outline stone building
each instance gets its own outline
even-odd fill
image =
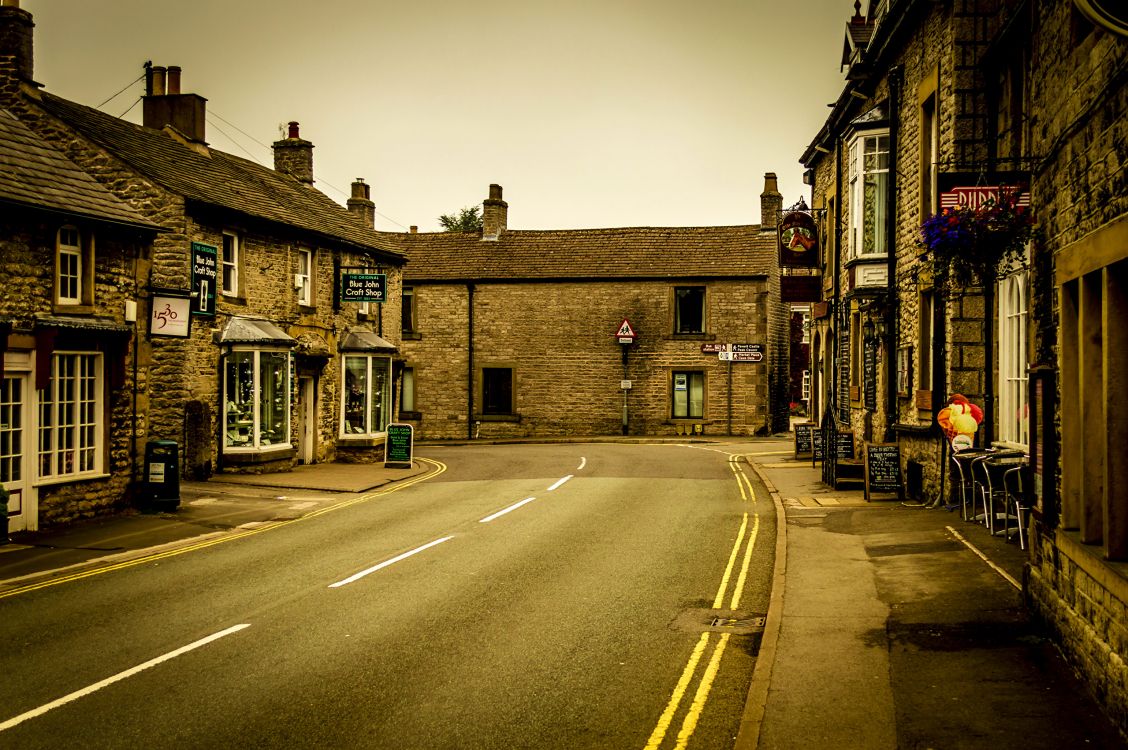
[[[7,110],[0,109],[0,266],[0,464],[0,481],[8,491],[8,531],[27,530],[112,507],[126,490],[134,467],[134,419],[138,407],[132,308],[122,300],[134,297],[144,281],[135,274],[137,263],[160,228],[129,207],[30,130]]]
[[[843,59],[846,83],[825,124],[802,156],[815,206],[823,212],[827,232],[822,301],[813,306],[812,366],[814,399],[824,428],[900,445],[908,493],[928,501],[951,502],[953,461],[937,417],[954,393],[962,394],[984,411],[975,439],[976,447],[1013,450],[1027,457],[1021,496],[1035,509],[1025,517],[1033,541],[1025,591],[1032,607],[1060,637],[1062,647],[1123,731],[1128,732],[1128,692],[1125,561],[1128,557],[1128,417],[1114,406],[1123,392],[1128,244],[1125,124],[1128,120],[1128,19],[1104,3],[1039,0],[955,1],[883,0],[855,10],[847,25]],[[986,199],[1010,211],[1006,232],[996,223],[981,230],[967,256],[996,258],[961,283],[935,245],[925,247],[923,228],[932,216],[959,222]],[[1028,215],[1037,223],[1031,239],[1021,229]],[[841,481],[832,468],[826,481]]]
[[[135,345],[136,415],[133,455],[150,439],[175,439],[181,448],[180,465],[185,474],[201,477],[215,471],[268,471],[289,469],[296,462],[370,458],[381,451],[385,425],[392,419],[392,357],[398,344],[400,271],[405,259],[375,233],[368,186],[358,180],[347,210],[313,188],[312,143],[300,137],[297,123],[274,145],[275,169],[210,148],[205,139],[206,99],[180,91],[181,70],[176,67],[148,67],[142,126],[50,94],[33,80],[32,17],[27,11],[7,3],[0,11],[0,104],[161,232],[131,263],[129,272],[136,282],[122,287],[117,304],[136,305],[138,322],[129,332]],[[384,276],[383,295],[395,304],[342,302],[341,287],[347,272]]]
[[[493,438],[562,435],[762,434],[787,428],[789,311],[780,303],[775,227],[782,201],[770,174],[762,198],[762,225],[691,228],[635,228],[544,231],[509,230],[507,224],[508,206],[498,185],[490,186],[481,232],[396,235],[410,263],[405,270],[402,313],[403,395],[400,418],[414,424],[420,437],[431,439]],[[748,344],[753,361],[721,361],[718,350],[722,344]],[[616,337],[625,321],[632,336]]]

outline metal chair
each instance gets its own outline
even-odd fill
[[[961,508],[961,517],[965,522],[973,518],[967,514],[970,505],[974,511],[975,499],[975,491],[971,469],[971,463],[974,459],[988,455],[986,451],[976,450],[953,452],[950,457],[952,465],[952,476],[954,486],[958,489]]]
[[[1017,450],[1000,450],[991,452],[979,459],[974,460],[972,465],[973,479],[977,484],[984,511],[984,519],[990,534],[1006,533],[1009,525],[1003,477],[1005,470],[1025,460],[1024,452]],[[999,513],[996,509],[996,501],[1001,501],[1003,512]],[[1002,529],[996,529],[996,523],[1002,519]]]
[[[1013,507],[1020,549],[1026,550],[1026,532],[1030,508],[1026,503],[1027,497],[1025,491],[1027,479],[1028,464],[1024,463],[1008,469],[1004,472],[1003,481],[1005,492],[1005,502],[1008,509]],[[1010,536],[1008,531],[1007,540]]]

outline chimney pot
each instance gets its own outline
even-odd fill
[[[153,96],[162,96],[166,94],[166,78],[167,70],[165,66],[152,66]]]
[[[168,66],[167,71],[167,93],[170,95],[177,95],[181,93],[181,70],[180,66]]]
[[[358,177],[351,185],[351,196],[346,202],[349,212],[361,217],[367,227],[375,229],[375,204],[370,198],[370,185],[366,184],[362,178]]]
[[[413,234],[417,234],[418,232],[418,226],[416,225],[411,225],[409,229],[410,233]]]
[[[482,223],[482,240],[497,241],[507,228],[507,203],[502,199],[503,189],[499,184],[490,184],[489,189],[489,198],[483,202]]]
[[[760,222],[761,230],[768,231],[775,231],[781,215],[783,206],[783,196],[778,192],[777,175],[773,172],[767,172],[765,176],[764,190],[761,194],[761,213]]]
[[[295,121],[290,121],[288,124],[288,133],[287,137],[291,139],[296,139],[300,138],[299,131],[299,123]]]

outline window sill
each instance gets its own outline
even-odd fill
[[[81,474],[71,474],[60,476],[43,477],[38,481],[31,483],[35,487],[41,487],[104,479],[110,478],[113,475],[101,472],[90,472]]]
[[[245,297],[223,293],[220,298],[229,304],[241,306],[246,306],[247,302]]]
[[[386,433],[380,433],[372,435],[368,434],[359,436],[355,435],[338,435],[337,446],[340,449],[357,448],[368,448],[382,446],[386,441]]]
[[[423,337],[421,333],[417,331],[402,331],[401,334],[401,340],[421,340]]]
[[[472,421],[481,422],[500,422],[519,423],[522,417],[518,414],[475,414]]]
[[[422,412],[414,411],[402,411],[398,413],[398,419],[401,421],[422,421],[423,417]]]
[[[706,333],[672,333],[663,337],[665,340],[676,340],[699,341],[716,341],[716,334]]]
[[[843,267],[847,269],[858,265],[871,264],[883,264],[888,262],[888,254],[883,253],[879,254],[869,254],[859,255],[848,260],[843,263]]]
[[[224,464],[235,465],[246,465],[257,464],[289,459],[297,453],[289,443],[276,446],[269,446],[262,448],[236,448],[224,446],[223,458]]]
[[[307,315],[316,313],[317,309],[316,305],[299,302],[298,304],[299,308],[299,314]]]
[[[76,315],[92,315],[95,311],[93,305],[85,304],[76,304],[55,302],[53,305],[53,314]]]

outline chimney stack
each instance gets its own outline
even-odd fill
[[[143,126],[159,130],[170,125],[194,144],[206,145],[206,99],[195,94],[180,94],[181,78],[181,68],[177,66],[156,66],[146,63],[146,94],[143,98]]]
[[[3,0],[0,10],[0,96],[6,99],[17,96],[21,80],[33,84],[33,31],[34,25],[31,13],[20,8],[18,0]]]
[[[489,241],[497,241],[507,228],[507,204],[502,198],[502,186],[492,183],[489,187],[489,198],[483,202],[482,229],[482,240]]]
[[[363,178],[358,177],[351,185],[351,196],[347,201],[347,209],[352,213],[362,218],[366,226],[375,229],[375,204],[370,198],[370,186],[364,182]]]
[[[783,203],[783,196],[778,190],[776,173],[768,171],[765,175],[765,183],[764,190],[761,194],[761,219],[760,223],[761,231],[776,231],[782,213]]]
[[[273,143],[275,170],[281,173],[287,174],[304,184],[312,186],[314,182],[313,173],[313,162],[312,151],[314,147],[312,143],[300,138],[298,122],[292,121],[288,123],[287,138]]]

